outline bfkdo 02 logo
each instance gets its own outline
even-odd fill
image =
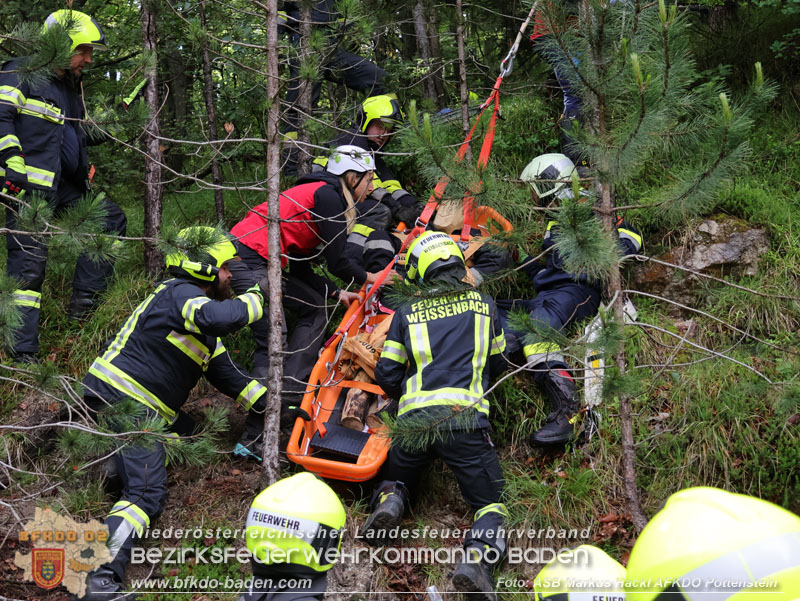
[[[32,559],[33,565],[32,574],[34,582],[40,587],[47,589],[53,588],[60,584],[64,578],[65,560],[65,549],[33,549],[32,554]]]

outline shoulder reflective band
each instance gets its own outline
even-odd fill
[[[0,102],[10,103],[18,108],[18,110],[25,105],[27,99],[23,93],[17,88],[8,85],[4,86],[0,86]]]
[[[200,328],[195,324],[194,320],[196,311],[206,303],[211,301],[211,299],[207,297],[196,297],[186,301],[181,311],[182,315],[185,319],[184,324],[185,329],[190,332],[201,332]]]

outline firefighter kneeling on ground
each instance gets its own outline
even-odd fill
[[[268,601],[276,598],[282,601],[321,601],[327,588],[327,573],[337,559],[346,518],[345,510],[339,498],[325,482],[306,471],[281,480],[268,487],[255,498],[248,512],[245,534],[247,548],[250,552],[253,577],[249,588],[237,601]]]
[[[602,283],[591,279],[587,274],[573,274],[565,270],[562,256],[558,249],[559,225],[557,221],[549,220],[541,247],[546,254],[542,262],[522,257],[524,271],[531,277],[537,295],[531,300],[498,301],[505,319],[509,310],[522,308],[528,312],[534,322],[560,332],[572,324],[594,315],[600,306]],[[528,367],[533,373],[534,381],[549,401],[551,408],[544,425],[530,436],[529,441],[532,446],[562,445],[574,437],[573,419],[580,410],[580,401],[576,386],[560,348],[556,343],[530,339],[530,335],[505,327],[508,337],[507,355],[522,349]],[[560,154],[546,154],[535,158],[522,172],[521,179],[528,182],[537,203],[542,206],[574,197],[570,182],[576,167],[567,156]],[[642,246],[642,239],[639,233],[620,217],[616,223],[620,252],[623,256],[638,253]]]
[[[262,318],[264,301],[258,285],[234,299],[229,299],[230,272],[227,263],[237,258],[233,243],[211,227],[191,227],[180,231],[179,238],[195,250],[167,255],[166,264],[174,278],[161,282],[131,315],[100,356],[95,359],[83,381],[85,403],[94,411],[133,400],[143,404],[142,411],[130,416],[132,424],[121,432],[142,430],[137,426],[160,416],[170,425],[170,430],[180,435],[194,435],[192,419],[179,410],[202,375],[223,393],[233,398],[247,410],[256,407],[264,412],[266,388],[233,362],[220,338]],[[109,528],[109,549],[113,560],[88,574],[84,601],[117,599],[128,601],[132,596],[122,594],[122,583],[135,541],[162,511],[167,499],[166,449],[162,438],[146,446],[131,443],[114,456],[123,486],[122,495],[104,521]]]
[[[410,245],[407,254],[406,277],[426,285],[426,298],[404,304],[395,312],[375,373],[375,379],[388,396],[399,400],[397,417],[398,425],[424,423],[436,430],[433,440],[420,449],[406,448],[396,437],[381,474],[382,480],[372,499],[373,511],[363,529],[365,538],[372,544],[386,544],[392,529],[400,523],[410,498],[416,490],[420,471],[436,457],[441,457],[454,473],[464,497],[475,513],[475,521],[465,540],[465,560],[456,567],[452,582],[458,591],[480,593],[474,599],[495,599],[492,571],[505,555],[506,543],[503,530],[508,513],[502,501],[505,482],[494,447],[489,437],[489,404],[484,395],[491,377],[504,369],[502,353],[505,347],[503,331],[492,298],[463,283],[466,271],[463,255],[458,245],[446,234],[439,232],[424,232]]]

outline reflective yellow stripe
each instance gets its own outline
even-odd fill
[[[102,357],[98,357],[90,367],[89,372],[112,387],[139,401],[159,414],[171,423],[176,416],[176,412],[167,406],[129,375],[110,363]]]
[[[23,106],[19,111],[22,114],[30,115],[60,124],[64,124],[64,116],[57,106],[33,99],[27,98]]]
[[[432,360],[432,354],[428,335],[427,324],[422,323],[420,324],[409,324],[410,329],[411,347],[412,353],[416,367],[416,372],[414,377],[408,379],[406,383],[406,395],[414,395],[422,389],[422,374],[423,370]]]
[[[130,501],[120,500],[113,506],[111,511],[107,517],[117,516],[121,517],[132,524],[136,530],[139,536],[141,536],[145,528],[149,527],[150,523],[150,518],[142,509]]]
[[[413,410],[438,406],[450,406],[473,407],[480,412],[489,415],[489,405],[486,399],[467,390],[455,388],[443,388],[435,391],[403,396],[400,400],[398,407],[398,417]]]
[[[185,335],[172,330],[167,336],[167,340],[178,348],[205,371],[210,359],[210,352],[207,346],[191,335]]]
[[[25,306],[32,307],[36,309],[40,309],[41,296],[41,292],[19,289],[13,292],[13,304],[20,306]]]
[[[241,404],[248,411],[252,406],[261,396],[267,392],[267,388],[261,384],[256,380],[251,380],[249,384],[243,389],[237,398],[237,402]]]
[[[547,225],[546,230],[544,237],[544,239],[547,239],[551,237],[551,229],[558,225],[557,221],[549,221]]]
[[[217,343],[214,351],[211,357],[211,360],[226,352],[226,348],[222,342],[221,339],[217,339]]]
[[[353,228],[353,233],[357,233],[367,238],[371,233],[375,231],[375,229],[363,224],[356,224]]]
[[[182,315],[185,319],[184,325],[186,330],[192,332],[201,332],[200,328],[194,323],[195,315],[196,311],[204,304],[211,301],[211,299],[207,297],[196,297],[186,301],[181,311]]]
[[[8,134],[0,139],[0,152],[1,152],[9,148],[16,147],[22,150],[20,142],[17,136],[12,134]]]
[[[110,362],[116,357],[125,345],[131,333],[134,329],[140,316],[154,299],[164,288],[167,282],[158,286],[145,300],[141,302],[118,332],[115,338],[106,351],[102,356],[104,360]]]
[[[292,140],[297,140],[298,138],[298,132],[296,131],[291,131],[282,134],[284,138]]]
[[[490,321],[488,316],[476,313],[474,316],[474,348],[472,362],[473,375],[469,390],[473,393],[479,396],[483,393],[482,383],[483,373],[487,362],[490,333]]]
[[[494,337],[491,348],[490,355],[494,355],[499,354],[505,351],[506,347],[506,341],[502,330],[499,335]]]
[[[509,517],[509,513],[506,507],[503,503],[493,503],[482,508],[477,511],[474,516],[474,521],[476,521],[485,515],[491,513],[498,513],[507,518]]]
[[[634,231],[622,228],[618,228],[618,232],[620,239],[628,239],[634,242],[637,251],[641,248],[642,244],[642,237]]]
[[[385,189],[390,193],[394,193],[395,191],[402,190],[402,186],[401,186],[399,181],[395,179],[389,180],[383,180],[381,187]]]
[[[0,102],[7,102],[21,108],[26,102],[26,97],[19,89],[12,86],[0,86]]]
[[[248,325],[260,319],[263,315],[263,307],[260,298],[257,293],[251,292],[238,296],[236,300],[243,302],[247,306],[248,314]]]
[[[544,342],[538,342],[523,346],[523,351],[528,363],[532,365],[548,360],[553,361],[564,361],[560,348],[556,343]]]
[[[47,187],[52,187],[55,180],[55,174],[54,172],[34,167],[29,164],[26,164],[27,179],[31,183]]]
[[[319,156],[314,159],[313,164],[318,165],[324,168],[327,166],[328,160],[329,160],[327,156]]]
[[[381,354],[381,358],[385,358],[404,364],[408,361],[407,352],[405,346],[397,342],[389,340],[385,340]]]

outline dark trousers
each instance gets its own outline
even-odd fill
[[[288,311],[295,318],[292,330],[289,335],[284,318],[282,331],[283,345],[285,351],[283,389],[285,405],[297,403],[304,393],[311,370],[316,362],[327,322],[325,295],[300,278],[284,271],[282,275],[283,303],[284,316]],[[239,294],[266,278],[268,261],[244,245],[238,244],[241,260],[228,263],[232,276],[231,285],[234,291]],[[266,376],[269,363],[268,339],[271,325],[266,313],[263,318],[250,325],[256,345],[254,360],[254,376],[261,378]]]
[[[40,312],[41,293],[48,255],[47,239],[9,233],[6,237],[7,255],[6,273],[20,282],[15,298],[23,317],[23,326],[16,332],[14,353],[38,353],[38,324]],[[78,258],[72,284],[73,296],[92,298],[106,289],[108,281],[113,271],[113,261],[95,261],[85,253]],[[114,203],[104,199],[100,203],[105,212],[103,231],[108,234],[125,235],[127,221],[124,212]],[[80,198],[74,196],[65,198],[57,197],[51,204],[57,216],[75,205]],[[16,230],[18,206],[6,206],[6,225],[8,229]]]
[[[525,333],[511,329],[507,322],[509,311],[523,309],[528,311],[534,321],[560,332],[571,324],[596,314],[600,301],[600,293],[597,289],[576,284],[562,286],[540,292],[531,300],[497,301],[501,311],[501,318],[506,336],[506,355],[523,349]],[[547,361],[547,368],[552,369],[567,369],[566,363],[562,361]],[[539,386],[548,373],[544,371],[536,371],[533,378]]]

